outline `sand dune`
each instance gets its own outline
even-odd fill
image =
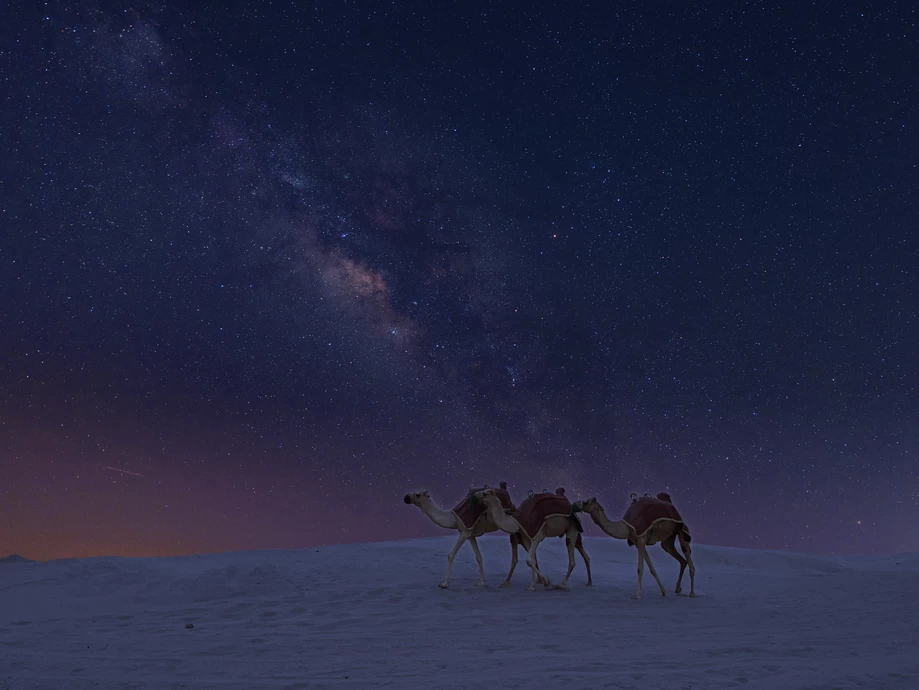
[[[631,601],[635,583],[635,550],[608,538],[587,537],[584,544],[592,558],[595,586],[589,590],[580,558],[568,591],[525,591],[530,572],[521,561],[510,589],[499,589],[510,561],[506,537],[480,538],[489,586],[474,588],[478,568],[468,546],[458,554],[450,590],[437,589],[454,536],[441,538],[308,549],[142,559],[107,558],[7,563],[0,570],[0,689],[197,688],[617,688],[713,690],[717,688],[919,688],[919,556],[848,558],[695,546],[698,599],[672,595],[677,564],[655,546],[651,555],[671,595],[662,599],[646,570],[644,601]],[[566,556],[562,540],[551,540],[540,548],[540,562],[557,583],[564,574]]]

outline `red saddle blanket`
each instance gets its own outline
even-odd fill
[[[658,520],[669,520],[682,523],[683,521],[678,511],[671,502],[651,497],[642,497],[631,503],[622,519],[635,529],[637,536],[643,536]]]
[[[486,513],[486,507],[484,502],[475,500],[474,495],[477,492],[486,490],[486,488],[491,488],[499,498],[506,512],[513,513],[517,510],[511,499],[509,493],[506,489],[488,487],[472,488],[464,499],[452,510],[460,518],[467,529],[471,529],[476,522]]]
[[[534,537],[548,517],[556,515],[572,516],[570,501],[564,496],[557,493],[541,493],[528,496],[521,504],[514,514],[515,518],[530,538]]]

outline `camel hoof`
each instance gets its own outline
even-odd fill
[[[592,582],[589,582],[584,586],[588,587],[592,587]]]
[[[558,585],[554,588],[557,590],[567,591],[569,589],[567,585],[563,583]]]
[[[532,584],[527,587],[527,591],[535,591],[536,588]]]
[[[444,582],[440,582],[438,586],[439,588],[444,589],[448,588],[448,583]]]
[[[505,588],[509,587],[511,583],[508,581],[506,581],[499,586],[501,588]]]
[[[675,594],[679,594],[682,592],[682,588],[680,587],[679,587],[674,590],[675,592]]]
[[[689,596],[691,598],[695,598],[696,596],[694,592],[691,592]]]
[[[634,600],[641,600],[641,598],[642,598],[640,594],[633,594],[631,598]]]
[[[478,581],[480,582],[476,582],[475,585],[477,587],[483,587],[487,584],[486,583],[485,581]]]

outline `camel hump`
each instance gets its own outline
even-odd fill
[[[673,503],[671,497],[669,493],[663,492],[659,492],[656,497],[660,500],[665,501],[669,503]]]
[[[555,490],[556,495],[563,496],[565,495],[565,489],[562,487],[560,487]]]

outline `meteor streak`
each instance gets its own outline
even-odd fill
[[[105,469],[133,476],[144,477],[145,475],[131,471],[126,470],[113,467],[107,466],[103,468]]]

